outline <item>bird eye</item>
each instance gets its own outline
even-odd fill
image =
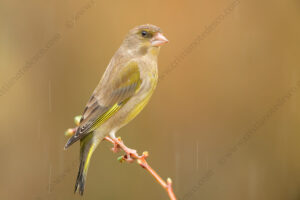
[[[148,33],[147,31],[142,31],[141,34],[143,37],[147,37]]]

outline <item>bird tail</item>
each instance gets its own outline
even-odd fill
[[[74,194],[78,189],[79,194],[82,196],[85,188],[85,185],[88,169],[90,162],[91,157],[94,151],[98,145],[101,140],[96,139],[96,141],[93,137],[93,133],[90,133],[90,134],[83,138],[80,142],[80,162],[79,169],[75,186]]]

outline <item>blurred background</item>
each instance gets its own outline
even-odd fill
[[[0,119],[1,123],[0,144],[1,172],[0,187],[1,199],[31,199],[35,200],[54,199],[81,199],[78,194],[74,195],[73,191],[78,168],[79,144],[75,144],[66,151],[62,150],[65,143],[64,130],[74,126],[73,117],[80,114],[111,58],[130,29],[137,25],[151,23],[161,27],[170,43],[162,47],[159,59],[160,81],[151,101],[141,114],[118,133],[129,147],[135,148],[141,153],[146,150],[150,152],[149,163],[165,179],[171,176],[176,196],[182,200],[214,199],[231,200],[300,200],[300,194],[300,83],[299,53],[300,47],[300,2],[295,0],[266,0],[170,1],[100,1],[96,0],[76,1],[40,1],[36,0],[20,1],[0,0]],[[110,150],[111,145],[104,141],[95,152],[90,167],[83,199],[168,199],[167,194],[144,169],[135,164],[120,164]]]

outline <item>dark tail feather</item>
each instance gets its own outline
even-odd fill
[[[84,169],[85,161],[83,160],[81,160],[78,173],[76,182],[75,187],[74,193],[76,193],[77,189],[79,193],[81,195],[83,195],[84,189],[85,188],[86,176],[88,174],[84,173]]]
[[[93,139],[93,133],[90,133],[90,134],[83,138],[80,142],[80,162],[79,169],[75,186],[74,194],[77,190],[81,196],[82,195],[83,195],[85,187],[86,180],[88,169],[90,163],[91,157],[94,151],[101,140],[97,139]]]

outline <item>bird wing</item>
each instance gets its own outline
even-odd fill
[[[111,69],[108,73],[106,79],[105,74],[98,86],[93,93],[91,97],[86,106],[81,119],[80,124],[75,134],[69,140],[65,146],[65,148],[69,147],[73,143],[82,138],[96,129],[102,124],[114,115],[126,102],[136,93],[140,86],[142,81],[140,77],[140,72],[138,67],[138,63],[134,61],[131,61],[126,64],[126,66],[112,71]]]

